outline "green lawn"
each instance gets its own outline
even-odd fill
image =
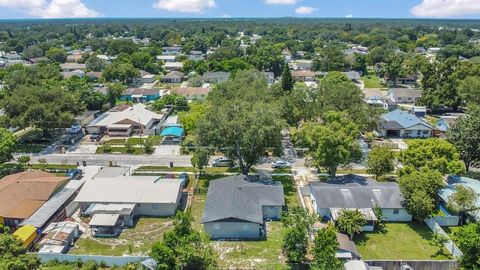
[[[127,152],[127,148],[122,146],[123,147],[116,146],[112,146],[111,149],[111,151],[107,153],[115,153],[128,154]],[[129,153],[135,155],[139,155],[144,154],[144,152],[142,148],[138,147],[134,147],[133,153]],[[96,154],[102,154],[106,153],[103,146],[99,146],[96,150]]]
[[[172,227],[172,223],[171,219],[165,218],[150,218],[144,217],[139,219],[135,226],[136,227],[124,229],[120,236],[117,238],[99,238],[83,237],[77,240],[74,248],[68,253],[75,254],[104,255],[117,256],[121,256],[125,254],[142,255],[147,255],[153,243],[161,240],[165,232]]]
[[[173,167],[171,168],[167,166],[143,166],[136,169],[136,172],[146,171],[173,172],[196,172],[196,169],[192,167]],[[239,168],[217,167],[208,167],[205,169],[205,173],[209,174],[226,173],[238,173],[240,172]]]
[[[450,253],[444,248],[441,249],[430,242],[434,233],[424,224],[412,223],[386,223],[386,233],[372,232],[366,232],[356,236],[354,240],[363,259],[394,259],[417,260],[427,260],[431,259],[438,260],[451,259]]]
[[[124,145],[127,141],[132,144],[135,145],[141,145],[147,140],[151,141],[153,145],[159,145],[162,139],[163,138],[159,135],[153,135],[155,136],[150,136],[141,138],[137,137],[133,137],[126,139],[111,139],[107,141],[103,142],[106,143],[108,143],[112,145]]]
[[[367,76],[362,76],[361,79],[364,83],[365,84],[365,88],[387,88],[387,86],[381,82],[379,77],[375,75],[369,75]]]

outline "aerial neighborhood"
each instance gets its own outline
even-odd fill
[[[180,1],[198,17],[180,19],[132,18],[105,18],[86,7],[83,1],[72,1],[72,9],[96,18],[0,20],[0,270],[105,270],[224,269],[413,270],[480,269],[480,22],[473,19],[447,20],[439,19],[273,18],[203,18],[204,7],[196,7],[197,1],[161,0],[153,6],[169,13]],[[299,6],[295,14],[314,14],[319,8]],[[224,3],[208,1],[207,11]],[[277,3],[258,1],[275,11]],[[0,8],[24,7],[0,2]],[[35,8],[27,14],[43,18]],[[54,5],[43,11],[54,12]]]

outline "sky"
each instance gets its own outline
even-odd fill
[[[94,17],[177,18],[187,17],[192,18],[200,17],[204,18],[265,17],[283,17],[356,18],[445,18],[480,19],[480,0],[0,0],[0,19],[47,18],[89,18]]]

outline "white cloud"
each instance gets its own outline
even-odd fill
[[[280,5],[292,5],[296,4],[299,0],[265,0],[266,5],[267,4]]]
[[[411,9],[411,13],[416,16],[421,17],[448,17],[465,15],[470,14],[480,14],[480,1],[476,0],[423,0],[423,2],[416,6]]]
[[[79,0],[53,0],[49,1],[45,0],[0,0],[0,6],[15,8],[22,12],[29,14],[36,17],[45,18],[78,18],[97,17],[102,15],[94,10],[89,8]]]
[[[219,17],[223,18],[231,18],[232,16],[228,14],[224,14]]]
[[[169,11],[188,13],[201,13],[204,9],[208,8],[212,8],[216,6],[215,0],[158,0],[153,6],[154,8],[159,9],[163,9]]]
[[[346,18],[353,18],[354,16],[355,15],[349,14],[344,17]]]
[[[306,15],[311,14],[316,11],[317,11],[317,9],[312,7],[304,6],[300,6],[302,7],[299,7],[295,9],[295,13],[302,15]]]

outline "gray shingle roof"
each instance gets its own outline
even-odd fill
[[[430,124],[418,117],[405,111],[403,111],[399,109],[396,110],[385,114],[384,113],[381,117],[388,123],[390,123],[390,125],[399,124],[394,126],[398,127],[407,128],[420,124],[424,125],[430,128],[433,128]]]
[[[223,220],[242,220],[262,224],[263,220],[262,206],[281,206],[285,205],[283,185],[279,182],[255,181],[254,178],[238,175],[210,181],[205,209],[203,214],[202,223],[206,223]]]
[[[314,182],[310,183],[310,189],[315,199],[318,208],[372,208],[375,204],[382,208],[403,208],[403,198],[397,183],[389,182],[385,183],[381,183],[356,175],[345,175],[326,182]]]

